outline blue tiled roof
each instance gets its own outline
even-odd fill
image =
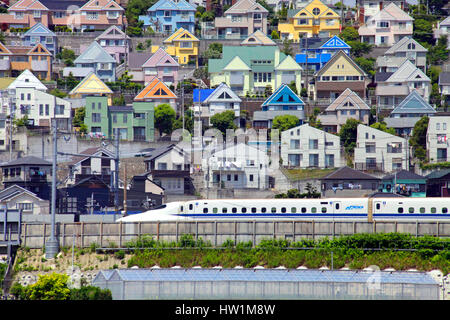
[[[199,90],[200,92],[200,102],[202,102],[210,96],[211,94],[215,89],[194,89],[193,92],[193,102],[199,102]]]
[[[325,54],[320,54],[315,57],[317,58],[308,58],[308,64],[319,63],[325,64],[327,62],[331,59],[331,54],[327,53],[326,54],[324,53]],[[296,54],[295,59],[297,63],[306,63],[306,54]]]

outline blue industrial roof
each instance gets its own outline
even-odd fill
[[[331,58],[331,54],[327,53],[322,53],[324,54],[319,54],[315,57],[317,58],[308,58],[308,63],[324,63],[328,62]],[[306,63],[306,54],[296,54],[295,59],[297,63]]]
[[[200,92],[200,102],[202,102],[210,96],[212,92],[214,92],[215,89],[194,89],[193,92],[193,102],[199,102],[199,90]]]
[[[381,283],[400,283],[430,285],[437,285],[437,283],[429,274],[422,272],[407,272],[397,271],[393,272],[381,271],[377,272],[348,270],[324,270],[310,269],[306,270],[298,269],[162,269],[156,268],[154,269],[120,269],[101,271],[105,280],[124,281],[264,281],[295,282],[330,282],[353,283],[369,282],[374,281]]]

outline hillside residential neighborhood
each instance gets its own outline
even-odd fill
[[[26,215],[50,214],[53,182],[56,179],[56,209],[58,214],[74,214],[76,222],[82,214],[142,212],[168,202],[195,199],[232,198],[273,198],[295,188],[302,194],[311,189],[322,197],[367,197],[378,193],[407,197],[450,197],[450,74],[450,24],[449,7],[434,1],[429,8],[424,2],[357,0],[353,7],[344,2],[325,0],[296,1],[252,0],[215,1],[205,0],[107,0],[11,0],[1,4],[0,23],[0,155],[2,204],[11,209],[22,209]]]

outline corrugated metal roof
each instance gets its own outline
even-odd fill
[[[325,270],[309,269],[305,270],[297,269],[158,269],[118,269],[114,270],[114,274],[104,274],[105,278],[110,279],[119,279],[123,281],[212,281],[216,282],[221,281],[228,281],[289,282],[330,282],[353,283],[367,283],[374,281],[381,283],[402,283],[432,285],[438,285],[433,278],[426,273],[422,272],[405,272],[399,271],[393,272],[381,271],[375,272],[371,271],[351,270]]]

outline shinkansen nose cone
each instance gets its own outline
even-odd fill
[[[184,219],[179,216],[179,208],[184,202],[171,202],[154,208],[145,212],[139,214],[135,214],[120,218],[115,221],[118,222],[139,222],[160,221],[170,221]]]

